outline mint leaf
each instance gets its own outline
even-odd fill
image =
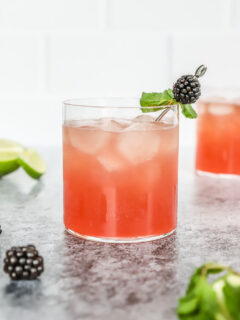
[[[141,110],[143,113],[156,112],[156,111],[166,109],[163,107],[155,108],[157,107],[151,108],[148,107],[144,108],[145,107],[141,108]]]
[[[193,296],[186,296],[182,298],[180,298],[179,302],[178,311],[177,309],[178,314],[183,316],[184,315],[190,314],[192,313],[198,308],[199,304],[199,297]]]
[[[192,119],[197,118],[197,114],[195,110],[194,110],[190,104],[181,104],[182,113],[183,113],[185,117]]]
[[[203,276],[208,276],[209,274],[213,274],[222,272],[222,271],[226,270],[226,267],[216,263],[210,262],[206,264],[205,264],[200,267],[196,269],[191,278],[187,289],[187,293],[190,293],[194,288],[199,280],[200,277]]]
[[[153,92],[151,93],[147,93],[143,92],[140,100],[140,104],[142,107],[146,107],[163,106],[169,105],[173,104],[174,100],[172,90],[171,88],[160,93]],[[165,108],[162,107],[160,108],[141,108],[142,112],[145,113],[150,112],[154,112]]]
[[[169,103],[172,104],[172,100],[174,99],[172,91],[172,89],[168,89],[160,93],[153,92],[151,93],[147,93],[143,92],[140,100],[140,104],[142,107],[147,106],[159,106],[168,105]]]
[[[221,310],[217,295],[212,284],[208,283],[208,275],[211,274],[219,273],[227,269],[226,267],[215,263],[208,263],[196,269],[191,278],[186,292],[185,296],[179,299],[179,304],[177,310],[178,317],[182,320],[216,320]],[[223,317],[222,320],[226,320]]]
[[[235,275],[232,275],[227,278],[226,279],[225,284],[223,288],[223,292],[226,306],[229,313],[232,317],[232,319],[236,320],[240,320],[240,277]],[[227,280],[229,279],[230,281],[230,277],[234,279],[235,278],[237,283],[235,284]]]
[[[210,285],[205,277],[198,275],[195,278],[195,285],[192,289],[190,293],[187,293],[185,297],[184,297],[179,300],[179,304],[177,312],[179,319],[197,319],[202,319],[215,320],[215,314],[219,311],[219,307],[216,294],[213,289],[211,285]]]

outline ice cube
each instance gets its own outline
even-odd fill
[[[213,104],[213,103],[209,105],[208,109],[209,113],[215,115],[219,116],[226,115],[230,114],[234,112],[234,106],[225,104]]]
[[[123,157],[115,152],[117,151],[105,151],[100,154],[99,154],[97,158],[101,165],[109,172],[115,171],[123,169],[126,165],[126,161],[122,158]]]
[[[157,130],[161,129],[164,124],[162,122],[152,121],[146,121],[148,122],[140,121],[140,122],[133,120],[126,129],[126,131],[142,131],[153,130]]]
[[[98,152],[104,145],[106,145],[109,139],[109,133],[92,126],[84,126],[86,127],[74,128],[69,127],[68,130],[68,136],[72,145],[80,151],[89,154],[94,154]]]
[[[122,130],[128,125],[124,122],[119,120],[118,121],[113,119],[107,118],[103,118],[99,120],[99,125],[102,130],[113,132],[117,132]]]
[[[140,115],[136,117],[132,120],[135,122],[153,122],[154,120],[154,118],[152,116],[148,115]]]
[[[138,164],[145,161],[150,160],[158,153],[160,145],[160,139],[159,134],[153,131],[128,131],[119,135],[118,145],[118,149],[123,156],[130,162],[133,164]]]

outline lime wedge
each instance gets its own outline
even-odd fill
[[[3,139],[0,139],[0,177],[4,175],[8,174],[16,170],[19,166],[18,159],[19,155],[23,152],[24,148],[20,145],[15,142]]]
[[[29,175],[30,176],[35,179],[39,179],[46,171],[46,167],[45,163],[41,157],[35,150],[31,149],[27,149],[22,152],[19,157],[18,162],[22,167]]]

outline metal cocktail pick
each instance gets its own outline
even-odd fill
[[[197,78],[201,77],[206,73],[207,69],[207,67],[203,65],[202,65],[198,67],[195,73],[195,75]]]
[[[161,114],[153,121],[157,122],[161,120],[170,109],[169,107],[167,108],[161,112]]]

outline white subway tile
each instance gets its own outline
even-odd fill
[[[232,12],[232,17],[233,23],[236,27],[240,28],[240,1],[238,0],[231,0],[233,1]]]
[[[61,105],[62,103],[61,98],[57,99],[36,97],[25,98],[16,96],[15,98],[11,97],[7,98],[0,98],[0,112],[1,116],[0,123],[0,138],[5,138],[15,140],[24,145],[30,146],[39,145],[61,145],[61,135],[62,113]]]
[[[110,24],[115,27],[126,28],[161,28],[167,31],[176,28],[183,28],[192,29],[196,27],[218,27],[225,23],[228,15],[228,8],[230,5],[230,0],[169,0],[109,0]]]
[[[35,91],[37,84],[37,56],[38,40],[32,36],[27,35],[13,34],[9,34],[0,34],[0,41],[1,45],[0,54],[0,92],[10,92],[14,94],[16,92],[22,92]]]
[[[211,87],[240,87],[239,75],[240,65],[240,40],[240,33],[236,32],[232,33],[211,33],[206,33],[187,35],[183,35],[179,34],[173,37],[172,44],[172,81],[175,81],[182,74],[193,74],[199,65],[204,64],[208,67],[208,71],[202,79],[201,77],[201,82],[204,86]]]
[[[0,0],[0,27],[15,28],[31,28],[29,29],[42,28],[66,29],[71,28],[95,28],[98,24],[98,0],[25,0]]]
[[[131,96],[139,96],[143,90],[148,91],[160,90],[166,87],[169,81],[167,46],[166,39],[162,34],[157,32],[153,33],[113,32],[100,34],[92,33],[84,33],[73,35],[57,35],[49,37],[48,46],[48,68],[49,72],[48,79],[48,85],[50,92],[64,92],[78,96],[116,96],[120,95]]]

